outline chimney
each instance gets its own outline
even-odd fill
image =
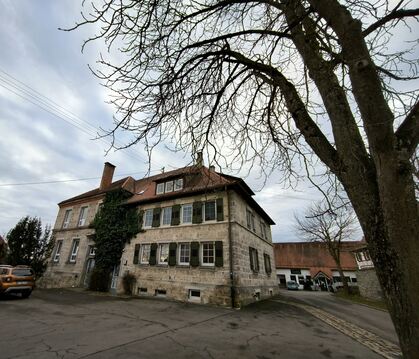
[[[115,170],[115,166],[112,164],[108,162],[105,162],[103,172],[101,181],[99,189],[102,190],[106,189],[107,188],[111,185],[113,179],[113,175]]]
[[[202,167],[203,165],[203,154],[201,151],[196,153],[195,165],[199,167]]]
[[[215,172],[215,166],[214,165],[210,165],[209,168],[210,172]]]

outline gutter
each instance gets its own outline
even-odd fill
[[[231,307],[235,308],[236,289],[235,286],[233,263],[233,250],[232,235],[231,220],[230,199],[230,194],[228,190],[227,186],[225,186],[225,191],[227,195],[228,220],[228,231],[229,253],[229,258],[230,280],[230,285]]]

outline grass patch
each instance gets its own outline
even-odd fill
[[[355,303],[359,304],[363,304],[379,309],[388,311],[387,305],[386,305],[385,301],[381,300],[373,300],[367,299],[358,295],[349,295],[343,292],[340,292],[333,294],[337,297],[342,299],[349,300]]]

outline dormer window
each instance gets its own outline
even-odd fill
[[[165,190],[166,194],[168,192],[172,192],[173,190],[173,181],[169,181],[165,183]]]
[[[183,189],[183,178],[179,178],[177,179],[159,183],[156,184],[156,195],[173,192],[174,191],[179,191]]]
[[[174,189],[175,191],[179,191],[179,190],[183,189],[183,178],[179,178],[181,179],[176,179],[174,182]]]
[[[161,183],[157,184],[156,190],[156,194],[162,194],[164,193],[165,185],[164,183]]]

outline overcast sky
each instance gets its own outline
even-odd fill
[[[87,29],[71,32],[58,31],[58,27],[69,27],[79,18],[81,2],[72,0],[48,0],[41,1],[23,0],[15,1],[0,0],[0,135],[0,234],[4,235],[25,215],[41,217],[43,224],[54,224],[58,208],[57,203],[70,197],[97,187],[101,176],[104,162],[108,161],[116,165],[115,179],[130,174],[135,178],[141,178],[147,170],[145,153],[141,147],[105,154],[108,145],[105,141],[91,140],[98,128],[109,128],[112,122],[113,108],[106,104],[106,91],[89,71],[87,64],[94,64],[98,54],[98,45],[92,44],[83,55],[80,51],[83,39],[88,37]],[[283,188],[280,184],[281,174],[277,173],[271,177],[266,185],[256,195],[256,199],[277,224],[272,229],[274,242],[299,241],[294,229],[293,214],[301,211],[321,196],[309,186],[303,185],[295,190]],[[151,174],[156,174],[163,166],[167,170],[186,165],[191,162],[191,154],[168,152],[163,145],[154,153]],[[262,181],[252,174],[246,181],[254,191],[262,188]],[[17,185],[23,183],[67,180],[95,178],[90,180],[45,184]],[[60,117],[56,116],[58,110]]]

